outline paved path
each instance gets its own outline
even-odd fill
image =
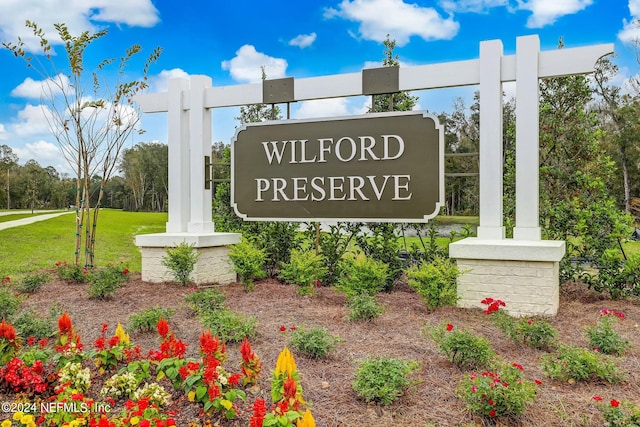
[[[76,211],[70,210],[64,211],[58,211],[53,213],[47,214],[36,215],[12,221],[0,222],[0,230],[2,230],[46,220],[63,215],[74,213]],[[23,213],[31,213],[31,211],[9,211],[7,212],[1,212],[0,215],[16,214]]]

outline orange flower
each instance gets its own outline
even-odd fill
[[[0,338],[3,338],[9,341],[14,341],[16,338],[16,331],[13,326],[5,322],[5,319],[3,318],[0,324]]]
[[[71,318],[67,315],[66,311],[65,311],[58,320],[58,324],[59,330],[62,335],[66,334],[72,330],[72,325]]]
[[[158,332],[163,339],[166,338],[167,335],[169,331],[169,327],[167,321],[166,321],[161,316],[157,323],[157,328]]]

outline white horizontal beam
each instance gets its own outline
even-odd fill
[[[403,91],[435,89],[459,86],[478,85],[480,80],[480,60],[469,60],[399,68],[399,89]],[[598,59],[613,52],[613,44],[602,44],[590,46],[540,52],[538,74],[540,78],[591,73]],[[294,79],[294,93],[295,101],[355,96],[362,95],[362,73],[348,73],[300,79]],[[205,95],[205,108],[214,108],[258,104],[263,103],[262,83],[207,88]],[[168,99],[166,93],[137,95],[135,99],[144,113],[162,112],[168,110]],[[516,80],[516,55],[508,55],[501,58],[501,78],[502,83]],[[183,99],[183,108],[188,109],[188,92]]]

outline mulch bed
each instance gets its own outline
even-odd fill
[[[581,284],[568,283],[562,286],[560,313],[549,321],[559,332],[559,339],[564,343],[587,347],[587,338],[582,329],[596,320],[599,310],[605,308],[623,311],[627,315],[619,330],[632,344],[630,351],[617,362],[627,374],[627,380],[622,384],[588,383],[574,384],[555,382],[544,376],[540,368],[540,359],[545,352],[515,343],[504,337],[482,311],[449,307],[430,312],[410,288],[400,282],[392,292],[380,294],[378,299],[385,307],[384,315],[370,322],[353,322],[346,320],[345,297],[330,288],[317,288],[315,297],[298,296],[294,287],[272,280],[257,281],[254,292],[247,292],[240,283],[218,288],[226,295],[226,304],[230,309],[258,318],[258,334],[251,345],[264,364],[259,387],[250,391],[241,417],[219,424],[225,426],[248,426],[252,404],[257,396],[269,401],[270,374],[279,353],[288,342],[288,332],[281,332],[280,327],[323,326],[343,340],[328,359],[314,360],[295,354],[304,394],[310,405],[318,426],[447,426],[470,425],[527,426],[603,425],[602,415],[591,396],[600,395],[607,401],[612,398],[640,403],[640,306],[628,301],[610,301],[592,293]],[[465,373],[446,361],[423,331],[425,326],[434,326],[444,320],[490,339],[494,350],[507,361],[522,364],[528,379],[542,379],[537,401],[518,419],[489,420],[466,411],[464,403],[456,397],[455,388]],[[111,334],[118,320],[126,327],[128,316],[142,309],[156,306],[176,310],[169,323],[177,337],[189,344],[187,356],[196,356],[202,326],[183,300],[189,289],[172,283],[153,284],[142,282],[139,275],[133,275],[129,283],[119,289],[113,297],[104,301],[87,299],[85,285],[52,280],[23,302],[23,307],[31,307],[46,315],[52,304],[57,304],[71,316],[75,328],[88,348],[99,335],[101,323],[109,323]],[[350,388],[358,361],[370,356],[389,356],[422,362],[414,377],[415,383],[398,402],[386,407],[364,403]],[[204,423],[197,406],[186,401],[183,395],[175,393],[178,426],[188,426],[191,422]],[[159,345],[158,335],[154,332],[131,334],[131,342],[141,345],[144,352]],[[229,359],[224,366],[230,372],[239,372],[239,344],[229,344],[227,350]],[[99,390],[101,379],[97,378],[92,389]],[[210,421],[215,425],[218,420],[213,417]]]

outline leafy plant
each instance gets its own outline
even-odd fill
[[[612,299],[621,299],[633,295],[640,296],[640,257],[635,254],[630,254],[625,261],[620,257],[618,252],[612,248],[603,252],[597,263],[597,274],[584,273],[580,276],[587,284],[589,288],[593,288],[597,292],[608,292]]]
[[[246,316],[240,313],[227,309],[220,309],[200,316],[201,322],[206,329],[210,329],[213,334],[219,336],[223,341],[230,342],[241,342],[245,337],[252,338],[256,336],[257,332],[257,321],[255,317],[250,316]]]
[[[37,339],[54,337],[56,330],[54,326],[54,322],[57,315],[57,311],[52,311],[48,317],[44,317],[33,309],[29,308],[18,312],[15,316],[12,317],[12,323],[15,327],[19,336],[24,338],[33,337]]]
[[[234,269],[240,278],[240,280],[250,292],[254,289],[254,280],[263,278],[267,275],[265,271],[266,253],[263,249],[258,249],[251,241],[242,239],[244,241],[232,246],[229,253],[229,257],[233,264]]]
[[[256,246],[264,252],[265,256],[264,268],[267,275],[273,277],[277,275],[278,267],[288,262],[292,251],[299,247],[298,223],[286,222],[253,222],[243,226],[243,235],[253,242]]]
[[[182,285],[185,285],[190,282],[190,278],[198,258],[198,254],[195,250],[194,245],[182,242],[175,247],[166,249],[166,255],[161,259],[161,264],[171,272],[175,281]]]
[[[342,340],[337,336],[331,335],[329,331],[325,328],[320,326],[313,326],[308,329],[304,327],[300,327],[292,331],[289,344],[292,348],[309,357],[316,359],[324,358],[335,349],[336,345]]]
[[[474,369],[481,367],[487,367],[495,356],[489,341],[485,338],[476,336],[470,332],[465,330],[461,330],[451,324],[442,323],[435,327],[429,328],[428,332],[440,350],[447,358],[451,362],[460,368]]]
[[[625,317],[624,313],[606,309],[601,311],[595,325],[587,327],[585,330],[588,337],[590,345],[599,352],[606,354],[619,356],[623,355],[630,346],[629,341],[620,336],[613,326],[618,320],[622,321]]]
[[[16,313],[19,307],[22,302],[23,298],[14,294],[11,290],[0,286],[0,318],[10,319],[12,315]]]
[[[97,269],[91,270],[87,276],[88,288],[88,297],[96,299],[105,299],[113,295],[121,285],[128,281],[128,269],[112,264],[103,269]]]
[[[455,261],[445,258],[436,258],[433,262],[411,267],[407,272],[408,279],[408,283],[421,297],[429,309],[433,309],[444,306],[455,305],[458,299],[457,290],[457,280],[460,273]]]
[[[356,295],[363,294],[374,295],[385,288],[385,281],[387,277],[388,268],[387,264],[376,260],[361,253],[361,254],[346,257],[342,266],[341,276],[339,277],[336,289],[345,293],[348,298]]]
[[[139,385],[139,381],[133,373],[126,371],[126,372],[115,374],[106,380],[100,391],[100,395],[104,398],[109,397],[115,400],[119,400],[129,398],[137,389]]]
[[[368,232],[362,232],[355,235],[356,243],[366,256],[371,258],[388,266],[383,288],[386,291],[390,290],[395,282],[400,276],[402,272],[402,262],[399,256],[400,244],[397,224],[393,223],[372,223],[367,225]],[[365,224],[359,224],[361,229]]]
[[[504,334],[510,338],[515,342],[523,343],[537,349],[547,349],[555,346],[557,337],[557,331],[546,319],[540,318],[536,319],[526,318],[519,318],[515,319],[502,310],[492,315],[496,325],[500,328]]]
[[[25,275],[16,287],[16,290],[21,293],[34,293],[41,287],[50,280],[50,276],[45,273],[34,273]]]
[[[292,250],[289,262],[283,264],[279,273],[279,277],[288,283],[293,284],[297,287],[297,293],[300,295],[308,295],[313,293],[313,288],[316,283],[321,282],[327,270],[322,264],[322,257],[311,251]]]
[[[71,387],[82,393],[86,392],[89,388],[91,384],[91,373],[89,368],[84,368],[81,363],[75,362],[68,362],[59,369],[58,374],[58,382],[61,384],[69,383]]]
[[[69,280],[73,281],[77,283],[82,283],[86,281],[87,269],[80,266],[76,264],[69,264],[65,261],[55,262],[55,266],[57,271],[57,275],[60,280]]]
[[[383,405],[389,405],[401,397],[404,393],[404,389],[410,385],[411,381],[409,377],[418,367],[417,363],[412,361],[408,362],[401,359],[393,358],[382,357],[358,361],[359,366],[355,373],[355,379],[352,383],[352,387],[359,397],[363,398],[367,402],[377,402]]]
[[[207,289],[195,289],[185,296],[185,300],[188,306],[198,315],[202,315],[216,311],[223,308],[226,298],[224,294],[217,289],[213,288],[209,288]]]
[[[358,294],[349,298],[347,305],[349,310],[349,319],[353,321],[364,320],[370,320],[378,317],[383,313],[384,309],[376,300],[375,296],[367,294]]]
[[[603,414],[603,418],[607,423],[606,425],[610,427],[636,426],[640,426],[640,408],[632,403],[627,401],[622,402],[615,399],[612,399],[607,403],[602,402],[602,398],[598,396],[594,396],[594,399],[600,402],[600,408]]]
[[[347,253],[350,244],[356,234],[360,232],[360,226],[352,223],[339,222],[334,225],[328,225],[328,231],[320,231],[319,227],[319,223],[313,224],[307,223],[304,234],[310,246],[316,248],[319,255],[322,257],[323,263],[326,267],[326,272],[324,276],[324,282],[330,284],[336,284],[340,275],[342,260],[343,256]]]
[[[134,391],[132,396],[134,400],[147,399],[150,403],[159,407],[165,407],[169,405],[171,401],[171,395],[159,384],[155,382],[150,383],[145,383],[143,387],[139,388]]]
[[[613,383],[621,381],[623,376],[619,369],[612,360],[605,355],[581,348],[565,345],[561,345],[558,349],[556,354],[552,354],[544,355],[542,359],[542,369],[549,377],[563,381],[571,380],[578,381],[589,381],[597,379]]]
[[[479,374],[474,372],[466,375],[457,388],[457,395],[466,402],[467,408],[475,413],[490,417],[507,416],[520,416],[526,409],[527,405],[533,402],[536,398],[537,384],[522,377],[522,366],[515,364],[500,366],[496,371],[486,371]]]
[[[172,309],[155,306],[154,307],[143,309],[129,316],[128,322],[129,330],[134,331],[146,332],[154,330],[160,318],[162,318],[169,321],[175,311]]]

